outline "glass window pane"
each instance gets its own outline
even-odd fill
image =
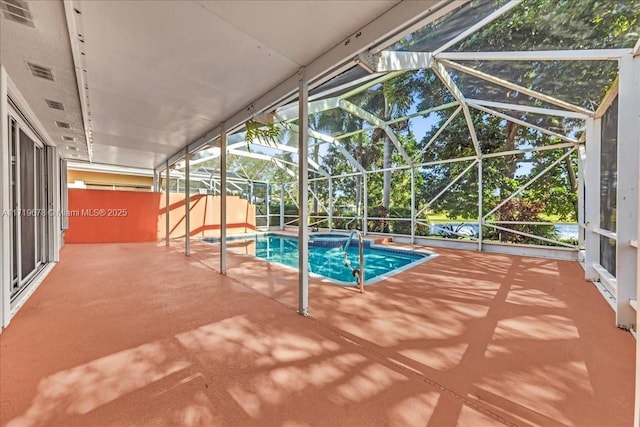
[[[603,267],[611,274],[615,277],[616,275],[616,241],[608,238],[604,236],[600,236],[600,259],[599,264]]]
[[[617,183],[617,151],[618,101],[617,97],[602,118],[601,133],[601,156],[600,179],[600,228],[614,232],[616,231]]]
[[[23,210],[35,210],[35,173],[34,166],[35,162],[34,155],[34,142],[22,131],[20,131],[20,208]],[[35,216],[31,215],[20,215],[21,231],[21,269],[23,279],[35,269],[36,265],[36,255],[35,251],[36,237],[36,231]]]

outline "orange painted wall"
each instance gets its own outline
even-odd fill
[[[165,238],[165,193],[76,189],[68,189],[69,212],[79,214],[69,217],[69,228],[65,233],[65,243],[93,243],[154,241]],[[218,236],[220,228],[220,197],[207,195],[191,195],[190,220],[191,236]],[[255,206],[236,196],[227,196],[227,214],[228,234],[247,233],[255,230]],[[176,238],[185,236],[185,211],[183,194],[170,194],[170,238]]]
[[[68,208],[70,213],[79,216],[69,216],[69,228],[65,233],[65,242],[70,243],[142,242],[157,240],[158,208],[161,194],[148,192],[72,189],[68,189]]]
[[[191,236],[206,237],[219,236],[220,224],[220,197],[208,195],[192,195],[190,202],[190,222]],[[227,234],[247,233],[255,230],[255,206],[251,205],[247,201],[236,196],[227,196]],[[170,205],[170,238],[184,237],[185,233],[185,217],[184,194],[171,193],[169,197]],[[164,192],[161,196],[158,214],[158,238],[165,239],[165,197]]]

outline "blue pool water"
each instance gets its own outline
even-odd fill
[[[350,268],[344,265],[344,244],[347,240],[346,236],[337,234],[330,235],[329,234],[311,236],[309,244],[309,264],[310,272],[346,284],[355,284],[356,280]],[[434,254],[422,253],[392,248],[384,248],[374,245],[369,241],[365,240],[364,250],[365,268],[365,284],[396,273],[400,270],[432,258]],[[298,238],[279,235],[268,234],[255,237],[255,255],[260,258],[293,267],[298,269]],[[359,256],[357,242],[354,238],[347,250],[349,260],[354,267],[359,266]]]

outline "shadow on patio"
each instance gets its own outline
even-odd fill
[[[62,260],[2,335],[1,384],[2,425],[386,425],[629,425],[633,417],[634,341],[630,334],[615,329],[612,311],[592,286],[584,282],[578,264],[539,259],[438,249],[439,257],[367,288],[364,295],[312,279],[310,291],[311,319],[296,315],[297,279],[295,271],[246,256],[229,254],[228,278],[218,274],[217,246],[193,242],[191,259],[180,255],[181,245],[176,241],[169,250],[160,244],[66,245]]]

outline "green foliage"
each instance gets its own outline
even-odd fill
[[[373,232],[389,233],[389,224],[388,220],[384,219],[372,219],[367,221],[367,225],[368,231]],[[368,210],[368,217],[381,218],[387,218],[389,214],[389,210],[383,206],[380,205]]]
[[[545,210],[545,205],[542,201],[536,200],[514,199],[508,201],[495,212],[494,217],[498,221],[537,222],[541,222],[540,214]],[[554,225],[509,224],[500,226],[518,231],[534,235],[553,239],[557,237]],[[482,235],[490,240],[494,240],[505,241],[515,243],[530,243],[538,241],[528,236],[495,229],[490,227],[485,227],[486,231]]]
[[[250,120],[245,123],[246,132],[245,139],[248,143],[256,141],[274,145],[279,143],[279,139],[281,134],[280,129],[274,124],[265,124],[254,120]]]
[[[429,209],[436,212],[446,212],[449,219],[474,219],[488,212],[565,154],[568,148],[493,156],[498,153],[551,147],[565,141],[471,108],[470,115],[482,155],[492,154],[482,159],[481,168],[471,160],[435,163],[477,156],[465,116],[460,112],[436,139],[430,143],[435,134],[457,107],[430,113],[428,120],[432,127],[426,135],[417,137],[411,120],[397,120],[413,110],[421,111],[454,101],[453,97],[430,69],[401,73],[346,100],[388,122],[402,147],[420,165],[415,171],[415,202],[418,209],[436,197]],[[453,47],[453,51],[495,51],[632,47],[638,39],[640,30],[640,0],[613,1],[591,0],[528,0]],[[367,202],[370,216],[389,218],[389,220],[370,220],[368,226],[371,231],[411,234],[410,222],[391,219],[410,216],[410,171],[398,169],[407,164],[383,130],[341,109],[334,109],[311,115],[309,124],[314,130],[338,137],[340,143],[366,170],[387,169],[392,171],[367,174]],[[611,61],[465,61],[464,65],[586,108],[595,109],[617,74],[617,62]],[[575,152],[530,184],[495,214],[493,219],[513,221],[538,221],[543,217],[575,222],[577,216],[577,156]],[[309,154],[333,176],[334,215],[356,216],[362,214],[364,183],[362,176],[339,177],[357,171],[332,144],[321,154],[317,147]],[[546,103],[452,70],[450,75],[468,98],[478,98],[549,108]],[[584,121],[503,110],[514,118],[578,139],[583,132]],[[396,47],[417,50],[452,34],[459,21],[443,19],[408,37]],[[482,16],[504,2],[486,1],[468,2],[464,13]],[[248,138],[281,138],[274,129],[255,123],[247,125]],[[496,232],[487,228],[484,236],[526,244],[534,240],[511,233]],[[552,238],[555,232],[552,226],[518,226],[513,229]],[[312,182],[312,188],[325,205],[330,201],[326,182]],[[335,218],[334,227],[343,229],[350,220]],[[416,235],[429,235],[428,227],[416,226]],[[290,177],[281,169],[279,179],[290,182]],[[479,188],[483,209],[479,212]],[[312,202],[314,211],[321,210],[317,203]]]
[[[595,49],[633,47],[640,35],[640,0],[613,1],[591,0],[529,0],[455,46],[452,51],[513,51]],[[524,61],[513,63],[476,61],[474,65],[487,73],[588,108],[595,109],[617,75],[617,64],[613,61]],[[515,98],[527,98],[516,94],[509,94]],[[487,86],[481,83],[478,87]]]

